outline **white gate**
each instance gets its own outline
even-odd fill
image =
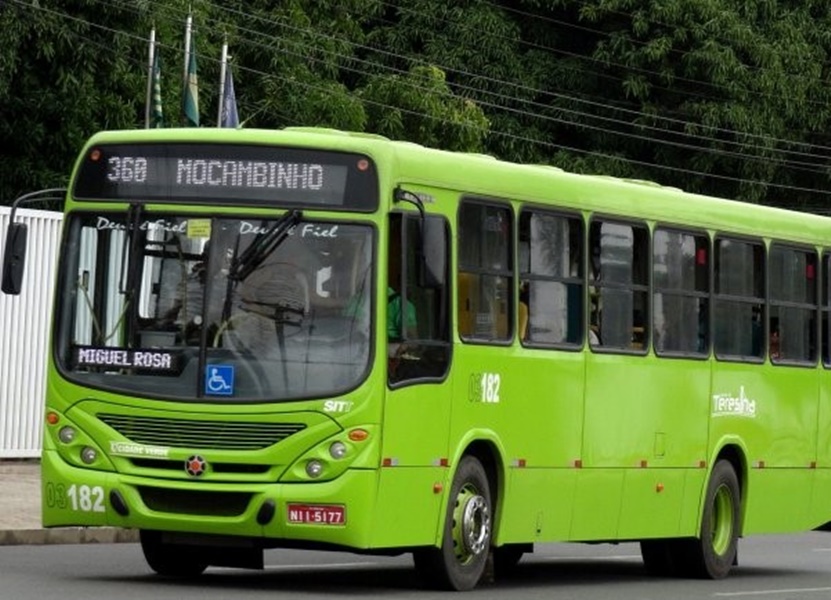
[[[45,379],[53,293],[62,218],[62,214],[57,212],[21,209],[15,213],[15,221],[26,223],[28,227],[27,257],[21,294],[17,296],[0,293],[0,458],[35,458],[41,455],[42,426],[45,391]],[[2,261],[10,211],[10,207],[0,207],[0,261]]]

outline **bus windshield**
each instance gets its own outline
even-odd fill
[[[172,400],[220,402],[270,402],[338,395],[358,385],[367,372],[371,350],[370,323],[373,231],[370,226],[304,219],[298,210],[270,218],[207,218],[143,211],[139,206],[128,213],[75,213],[68,217],[61,281],[57,297],[58,323],[56,336],[58,365],[69,379],[97,388]]]

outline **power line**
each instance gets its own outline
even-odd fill
[[[767,187],[824,194],[829,193],[820,190],[777,184],[760,182],[710,173],[704,173],[688,169],[667,166],[631,159],[612,156],[604,153],[587,150],[492,130],[489,134],[514,140],[526,142],[546,147],[615,160],[629,164],[711,178],[754,185],[763,185]],[[78,18],[41,7],[36,8],[119,35],[126,35],[131,38],[145,42],[145,38],[103,26]],[[442,121],[443,120],[431,115],[371,101],[364,98],[363,101],[382,108],[398,110],[402,112],[425,118]],[[328,93],[328,89],[281,77],[276,77],[286,82]],[[242,69],[265,77],[274,77],[274,75],[248,68]],[[622,135],[632,135],[598,128],[596,128],[607,133]],[[247,40],[243,40],[258,47],[273,47]],[[515,111],[522,115],[532,117],[540,116],[523,111]],[[256,30],[241,30],[261,36],[265,35]],[[355,58],[335,53],[339,58],[353,60]],[[367,75],[367,71],[353,70],[360,74]],[[311,30],[305,28],[304,33],[316,33]],[[692,147],[696,150],[707,150],[697,147]],[[302,59],[303,55],[295,54]],[[496,108],[505,109],[492,104]],[[19,4],[19,0],[13,0]],[[647,138],[650,142],[654,140]]]

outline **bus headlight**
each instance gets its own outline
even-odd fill
[[[319,460],[313,459],[307,462],[305,470],[307,475],[311,478],[315,479],[319,477],[323,471],[323,465]]]
[[[86,464],[91,464],[96,461],[97,457],[97,452],[93,447],[85,446],[82,450],[80,456],[81,460]]]
[[[61,442],[68,444],[74,441],[76,436],[76,432],[74,428],[69,426],[63,426],[59,431],[58,436]]]
[[[342,459],[346,455],[347,451],[347,446],[343,442],[337,441],[330,445],[329,452],[332,458],[336,460]]]

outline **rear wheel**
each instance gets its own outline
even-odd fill
[[[449,497],[441,547],[418,550],[414,554],[415,565],[421,577],[433,587],[462,591],[473,589],[483,576],[491,543],[492,523],[492,509],[490,489],[486,473],[479,460],[470,455],[462,459],[457,470]]]
[[[737,475],[731,463],[725,460],[720,460],[715,464],[708,486],[699,538],[685,541],[684,554],[684,567],[687,575],[701,578],[718,579],[726,577],[736,561],[740,523],[740,489]]]
[[[198,576],[207,568],[207,564],[192,547],[163,542],[161,532],[156,531],[140,530],[140,537],[141,547],[147,563],[153,571],[162,576],[185,578]]]

